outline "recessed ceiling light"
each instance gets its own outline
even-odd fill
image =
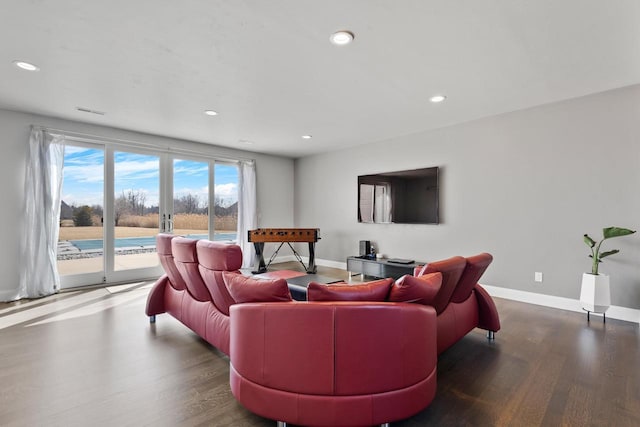
[[[346,45],[350,43],[354,40],[354,34],[349,31],[346,31],[342,30],[344,31],[339,31],[334,33],[330,36],[330,40],[332,44],[339,45]]]
[[[39,71],[40,68],[34,64],[28,62],[17,60],[16,60],[12,63],[16,66],[24,70],[29,71]]]
[[[442,95],[435,95],[430,98],[430,101],[433,103],[439,103],[445,100],[446,98],[446,96]]]
[[[305,139],[311,139],[312,137],[312,135],[302,135],[302,138]]]
[[[212,110],[205,110],[204,112],[205,114],[211,116],[215,116],[219,114],[216,111]]]

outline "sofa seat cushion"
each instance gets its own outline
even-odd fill
[[[229,292],[236,303],[259,302],[280,302],[293,301],[287,284],[284,279],[258,279],[231,272],[223,272],[224,281]]]
[[[434,300],[440,289],[442,282],[442,275],[439,271],[435,273],[430,273],[417,277],[406,275],[398,279],[391,287],[389,294],[389,301],[394,302],[412,302],[427,305],[433,305]]]
[[[380,302],[386,301],[393,279],[389,278],[358,284],[334,284],[328,285],[310,281],[307,291],[307,301],[357,301]]]

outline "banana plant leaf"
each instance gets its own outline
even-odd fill
[[[609,227],[603,229],[603,233],[604,239],[629,235],[635,233],[635,231],[629,229],[617,227]]]
[[[601,259],[610,255],[616,254],[620,251],[616,249],[613,250],[607,251],[606,252],[602,252],[599,257]]]
[[[584,243],[593,248],[594,247],[596,243],[591,237],[586,234],[584,234]]]

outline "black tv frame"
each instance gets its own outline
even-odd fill
[[[439,224],[440,220],[439,209],[439,166],[415,169],[395,171],[358,176],[358,198],[357,202],[358,222],[363,223],[429,224]],[[361,190],[363,184],[377,186],[380,191],[389,193],[385,200],[390,200],[390,210],[386,210],[386,206],[382,206],[383,216],[388,218],[376,218],[376,200],[375,195],[370,193],[372,214],[363,215],[362,207],[368,203],[368,199],[363,201]],[[369,217],[373,218],[372,221],[365,220]]]

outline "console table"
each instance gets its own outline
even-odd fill
[[[406,274],[413,275],[414,268],[426,264],[423,262],[415,262],[407,264],[390,262],[385,259],[375,259],[356,256],[351,256],[347,258],[347,270],[351,273],[362,274],[368,276],[383,278],[391,277],[397,279]]]

